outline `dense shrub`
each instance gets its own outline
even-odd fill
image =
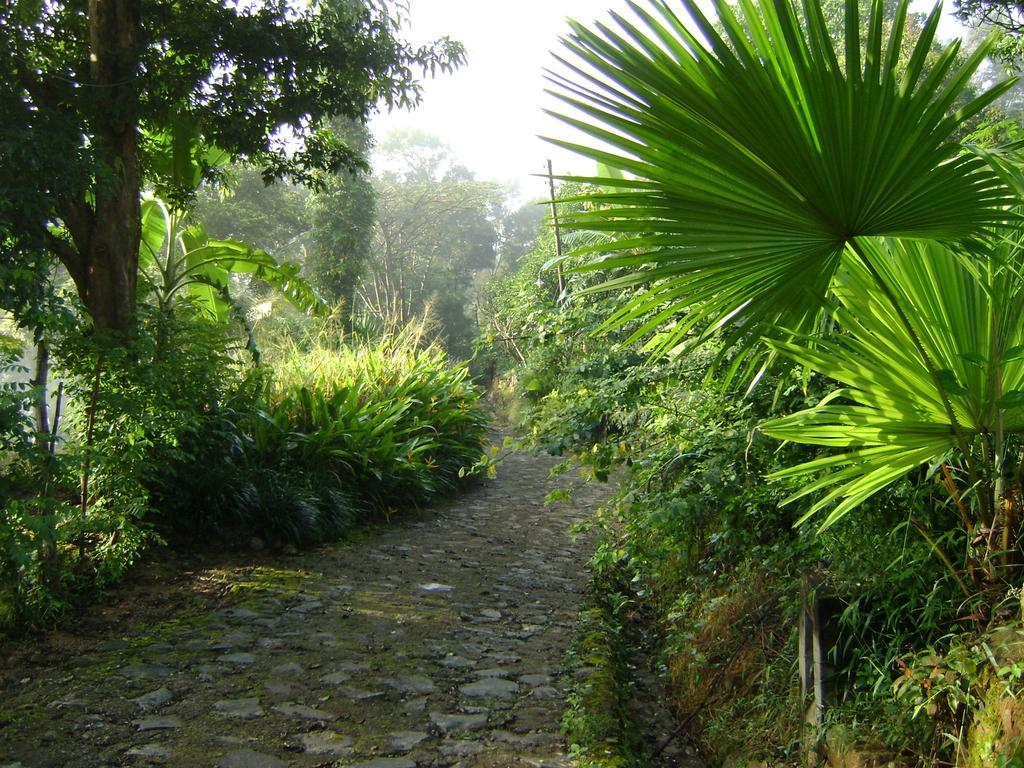
[[[256,536],[274,545],[300,545],[336,538],[357,521],[420,505],[437,494],[453,490],[462,471],[478,461],[484,439],[485,419],[476,404],[479,395],[463,368],[452,367],[437,348],[420,349],[409,339],[400,338],[353,346],[317,344],[306,350],[295,348],[272,356],[269,368],[252,373],[198,435],[187,441],[182,461],[169,466],[160,500],[161,522],[171,530],[197,535],[215,531],[229,538]]]

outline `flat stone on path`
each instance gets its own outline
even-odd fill
[[[473,661],[459,656],[449,656],[441,661],[440,664],[445,667],[452,669],[466,669],[473,668],[477,663]]]
[[[126,666],[117,671],[117,674],[134,679],[149,680],[161,680],[171,675],[173,671],[171,668],[160,664],[138,663],[134,663]]]
[[[220,663],[245,666],[255,663],[256,659],[255,654],[245,652],[227,653],[217,658]]]
[[[173,730],[183,727],[181,721],[175,717],[153,716],[131,721],[137,731]]]
[[[150,712],[155,710],[168,703],[172,698],[172,692],[165,686],[132,699],[130,700],[134,703],[144,712]]]
[[[322,756],[343,757],[351,755],[353,751],[353,740],[349,737],[330,731],[319,731],[301,735],[300,742],[305,753]]]
[[[527,674],[518,677],[518,681],[521,683],[531,687],[537,687],[551,684],[553,678],[549,675],[541,674]]]
[[[320,678],[320,682],[325,685],[338,685],[346,683],[350,681],[353,676],[347,672],[336,672],[324,676]]]
[[[151,743],[129,749],[125,752],[125,756],[131,758],[139,758],[151,760],[164,760],[170,757],[170,751],[164,746],[158,743]]]
[[[393,750],[399,752],[406,752],[410,751],[417,745],[429,738],[429,734],[424,732],[412,731],[396,731],[388,734],[388,746]]]
[[[471,756],[484,751],[485,746],[482,742],[467,740],[455,740],[443,742],[440,747],[440,751],[443,756],[460,758]]]
[[[283,715],[300,719],[318,721],[333,720],[336,716],[328,712],[304,705],[292,703],[287,703],[274,706],[273,710]]]
[[[453,587],[449,584],[433,583],[419,584],[418,589],[428,592],[437,592],[444,593],[453,591]]]
[[[483,669],[475,670],[472,673],[479,678],[500,678],[507,677],[514,673],[507,668],[495,667]]]
[[[474,698],[491,698],[506,699],[514,697],[518,690],[518,684],[505,679],[493,678],[484,678],[473,683],[461,686],[459,690],[466,696]]]
[[[261,717],[264,713],[257,698],[242,698],[244,699],[226,700],[220,700],[214,703],[214,709],[220,714],[227,717],[238,718],[246,720]]]
[[[336,689],[337,694],[342,697],[355,701],[363,701],[383,697],[384,691],[376,691],[360,689],[344,686]]]
[[[382,682],[393,689],[400,694],[411,695],[419,695],[431,693],[436,690],[436,686],[430,678],[423,676],[409,676],[383,680]]]
[[[251,749],[244,749],[227,753],[217,764],[218,768],[287,768],[287,764],[275,757],[257,752]]]
[[[546,699],[557,699],[561,697],[560,691],[550,686],[540,686],[533,689],[530,695],[535,698]]]
[[[483,713],[475,714],[448,714],[437,712],[430,712],[430,720],[437,728],[446,733],[454,731],[461,732],[477,731],[487,726],[487,714]]]
[[[221,613],[224,617],[244,621],[249,621],[260,618],[260,614],[244,607],[236,607],[223,610]]]
[[[417,764],[410,760],[403,758],[376,758],[371,760],[352,765],[350,768],[417,768]]]

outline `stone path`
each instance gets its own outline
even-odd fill
[[[566,527],[589,514],[609,491],[599,486],[585,487],[571,504],[544,505],[544,495],[556,485],[546,475],[553,462],[544,457],[516,454],[505,461],[497,478],[431,512],[377,529],[363,542],[276,560],[285,567],[258,569],[241,602],[213,613],[180,617],[136,635],[109,639],[84,657],[54,660],[49,669],[28,668],[19,684],[0,692],[0,766],[83,768],[101,766],[161,764],[182,767],[265,768],[329,766],[371,768],[571,766],[558,734],[568,681],[560,674],[586,580],[587,545],[572,540]]]

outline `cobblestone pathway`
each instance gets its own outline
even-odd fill
[[[111,639],[79,658],[54,659],[50,669],[29,669],[19,684],[0,693],[0,765],[32,768],[162,764],[181,767],[254,768],[333,766],[373,768],[572,766],[560,742],[559,726],[567,684],[561,670],[586,580],[587,547],[568,536],[567,526],[590,513],[608,489],[586,487],[572,503],[544,507],[544,496],[555,484],[546,477],[552,462],[543,456],[515,455],[506,460],[497,478],[424,515],[378,528],[365,541],[278,560],[282,567],[257,569],[241,603],[209,614],[173,619],[136,636]]]

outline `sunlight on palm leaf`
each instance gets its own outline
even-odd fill
[[[889,301],[878,296],[873,275],[855,261],[840,273],[836,287],[838,303],[830,312],[843,332],[827,340],[816,339],[769,341],[772,347],[796,362],[839,382],[843,387],[816,407],[768,422],[762,431],[775,438],[841,449],[845,451],[780,471],[772,479],[814,479],[787,501],[823,492],[806,516],[828,508],[825,528],[861,502],[922,464],[936,464],[959,449],[957,438],[940,391]],[[1024,434],[1024,255],[1018,242],[1006,242],[994,252],[988,263],[980,267],[937,244],[891,240],[860,242],[872,265],[884,276],[902,307],[910,307],[910,322],[936,368],[959,425],[974,449],[989,451],[998,434]]]
[[[575,60],[561,60],[573,74],[553,77],[556,95],[580,116],[557,115],[605,148],[551,140],[633,177],[572,178],[606,187],[589,198],[599,205],[568,217],[565,228],[617,234],[617,240],[588,249],[597,256],[585,269],[621,269],[599,289],[639,289],[633,300],[608,321],[613,326],[639,320],[636,339],[662,329],[654,347],[668,351],[697,329],[704,335],[728,326],[730,342],[753,344],[768,327],[809,331],[852,239],[867,236],[923,238],[964,245],[987,235],[1004,217],[1013,195],[983,159],[963,152],[952,136],[963,121],[988,105],[1010,86],[1003,82],[955,112],[954,107],[989,47],[985,44],[961,63],[956,42],[925,67],[939,21],[939,8],[931,13],[907,63],[899,60],[908,4],[899,4],[889,37],[884,34],[882,3],[876,2],[863,41],[855,3],[848,3],[846,56],[837,54],[816,1],[808,2],[803,22],[791,0],[742,1],[738,17],[724,0],[713,0],[722,34],[691,0],[680,0],[693,22],[692,31],[664,0],[650,0],[651,11],[631,1],[637,24],[613,14],[617,28],[599,24],[594,32],[577,23],[565,43]]]

